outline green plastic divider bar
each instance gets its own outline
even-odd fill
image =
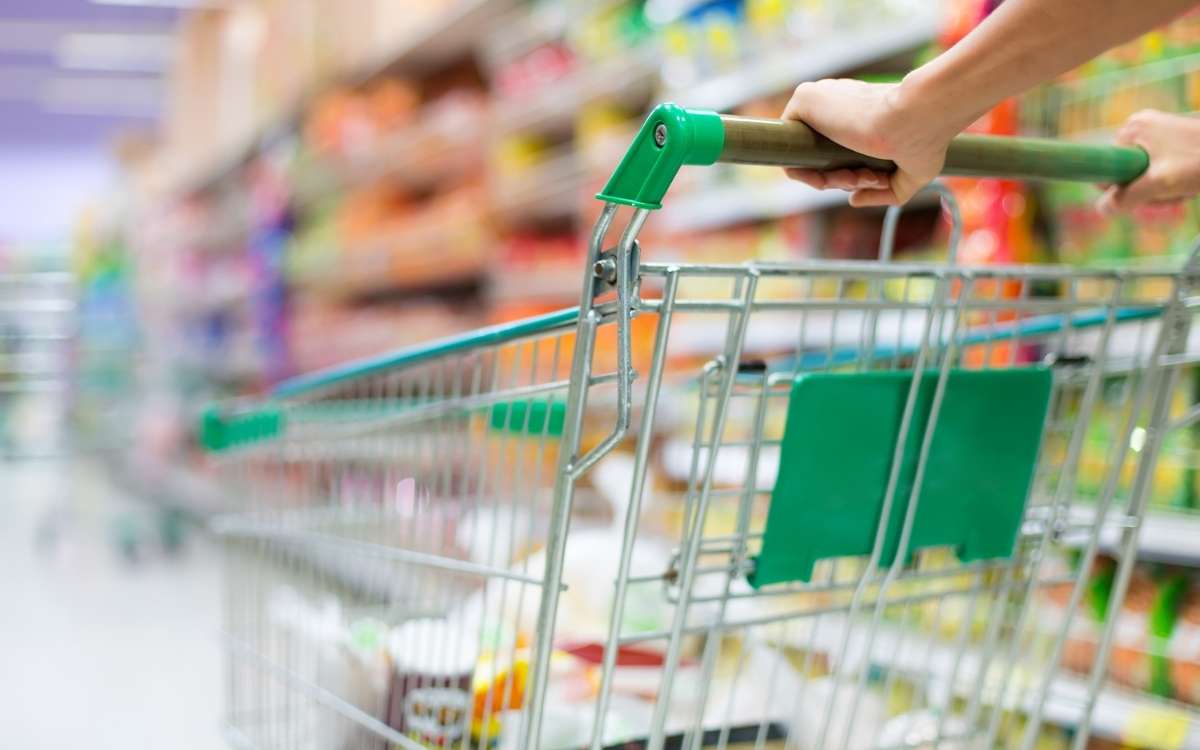
[[[513,401],[492,405],[490,415],[490,427],[495,430],[535,436],[545,435],[550,436],[561,436],[565,422],[566,408],[565,402],[559,401],[549,402],[543,401]]]
[[[388,370],[410,366],[442,356],[467,351],[475,348],[500,344],[526,336],[547,332],[577,323],[579,313],[578,306],[538,316],[530,317],[513,322],[479,329],[464,335],[448,337],[397,351],[383,356],[361,360],[285,381],[276,386],[273,393],[276,397],[289,398]]]
[[[208,409],[201,417],[198,430],[199,441],[205,450],[215,453],[275,438],[282,432],[283,418],[281,409],[267,406],[254,411],[233,415],[225,415],[216,407]],[[499,402],[486,409],[490,429],[534,436],[561,436],[567,410],[564,402],[530,401]],[[293,413],[294,421],[335,423],[340,420],[352,420],[370,416],[400,415],[408,408],[420,405],[415,403],[386,405],[381,413],[381,404],[375,401],[363,401],[361,405],[345,401],[323,409],[320,405],[311,405],[298,409]]]
[[[201,417],[199,428],[199,437],[202,447],[211,452],[219,452],[253,443],[273,439],[282,433],[283,417],[281,410],[268,406],[253,411],[226,417],[216,407],[206,410]]]
[[[906,372],[824,373],[798,376],[793,384],[780,452],[779,473],[772,495],[760,553],[748,581],[754,586],[812,580],[814,564],[823,559],[869,556],[882,533],[879,564],[887,567],[901,555],[907,562],[916,550],[951,546],[962,562],[1012,557],[1040,447],[1040,437],[1048,406],[1052,375],[1047,367],[1000,370],[953,370],[949,372],[906,547],[901,551],[901,534],[937,387],[938,371],[926,371],[918,387],[890,511],[885,523],[882,510],[913,374]]]
[[[648,209],[661,208],[663,197],[682,165],[708,165],[717,162],[752,164],[827,170],[866,167],[889,172],[896,168],[892,162],[860,154],[832,142],[800,122],[739,117],[663,104],[652,111],[604,189],[597,196],[600,200]],[[950,145],[943,174],[955,176],[987,176],[1026,180],[1061,180],[1107,183],[1127,183],[1145,172],[1150,160],[1142,149],[1026,138],[970,135],[959,135]]]

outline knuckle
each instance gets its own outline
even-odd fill
[[[1153,109],[1143,109],[1137,111],[1130,117],[1129,122],[1138,125],[1146,125],[1151,124],[1160,119],[1162,113]]]

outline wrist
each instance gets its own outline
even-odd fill
[[[906,125],[917,127],[928,133],[934,133],[937,139],[948,141],[974,122],[988,108],[974,103],[969,92],[958,91],[951,76],[946,75],[939,65],[940,60],[935,60],[908,73],[895,88],[892,107],[902,128]]]

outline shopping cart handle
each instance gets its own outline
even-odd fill
[[[888,172],[896,167],[892,162],[859,154],[827,139],[800,122],[740,117],[687,109],[666,103],[653,110],[603,191],[597,197],[605,201],[656,210],[681,165],[707,165],[720,162],[821,169],[868,167]],[[1142,149],[1014,137],[959,135],[950,145],[943,174],[957,176],[984,176],[1026,180],[1060,180],[1101,183],[1126,183],[1138,177],[1148,166],[1148,156]]]

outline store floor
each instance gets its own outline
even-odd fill
[[[55,748],[208,750],[223,747],[219,725],[222,669],[218,631],[220,597],[219,558],[215,546],[196,533],[189,534],[180,553],[168,555],[151,532],[137,555],[129,558],[117,544],[118,529],[152,531],[153,519],[146,506],[114,487],[100,468],[85,462],[0,462],[0,747],[24,750]]]

